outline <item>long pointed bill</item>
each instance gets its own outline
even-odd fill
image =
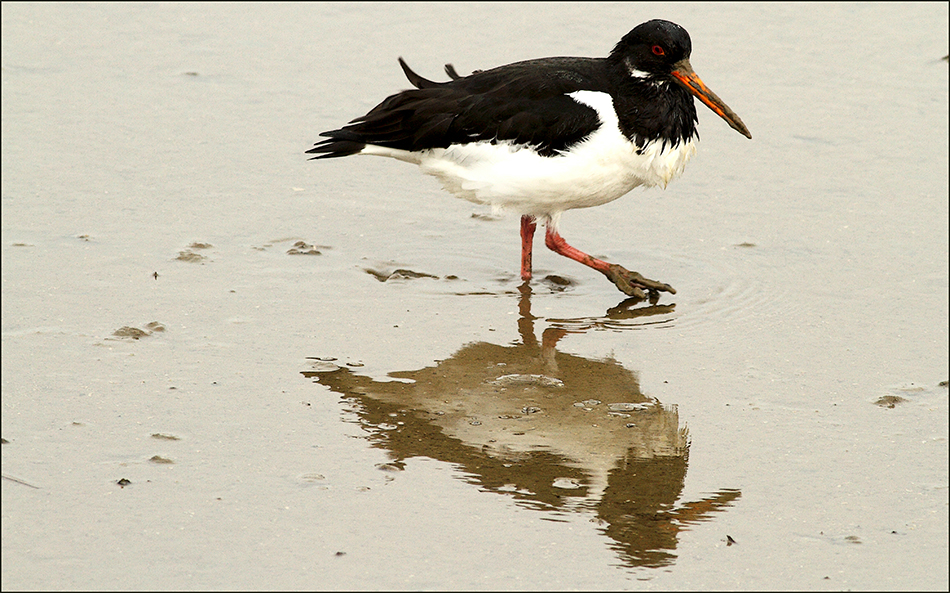
[[[748,138],[752,138],[751,134],[737,114],[730,109],[716,94],[711,91],[693,70],[687,58],[676,63],[672,75],[677,82],[722,118],[734,129]]]

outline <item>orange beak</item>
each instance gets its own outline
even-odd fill
[[[748,138],[752,138],[751,134],[741,120],[716,94],[711,91],[693,70],[687,57],[675,64],[672,73],[674,80],[696,97],[728,123],[734,129]]]

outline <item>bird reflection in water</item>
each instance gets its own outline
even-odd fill
[[[523,506],[563,515],[574,513],[591,514],[624,563],[632,567],[660,567],[673,563],[679,532],[730,506],[741,494],[737,489],[723,489],[695,502],[680,501],[688,465],[689,439],[686,427],[680,427],[677,407],[641,393],[637,376],[612,359],[592,359],[557,351],[556,344],[566,336],[598,329],[630,330],[668,321],[675,305],[661,305],[630,298],[600,317],[546,320],[540,342],[535,335],[536,318],[530,312],[531,291],[526,282],[521,288],[518,327],[522,342],[506,346],[482,342],[465,345],[451,357],[423,369],[389,373],[396,381],[376,381],[324,358],[312,358],[312,368],[301,373],[346,398],[375,446],[386,450],[395,468],[402,468],[405,459],[420,456],[451,463],[459,469],[463,478],[485,490],[511,496]]]

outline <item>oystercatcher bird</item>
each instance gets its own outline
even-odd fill
[[[417,75],[401,58],[397,60],[414,88],[391,95],[366,114],[339,129],[321,133],[326,138],[307,151],[319,159],[360,154],[386,156],[419,165],[424,172],[440,179],[445,189],[466,200],[521,214],[521,278],[531,280],[533,238],[538,219],[545,223],[547,248],[605,274],[625,295],[656,298],[659,292],[675,293],[673,287],[593,257],[569,245],[557,231],[562,211],[597,206],[616,200],[637,186],[663,186],[680,173],[695,150],[697,116],[693,96],[700,100],[738,132],[751,139],[751,134],[738,116],[706,86],[690,66],[691,40],[685,28],[666,20],[651,20],[634,28],[620,40],[606,58],[555,57],[524,61],[459,76],[451,65],[446,65],[449,82],[435,82]]]

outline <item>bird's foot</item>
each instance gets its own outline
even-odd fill
[[[630,271],[617,264],[610,264],[605,274],[618,288],[622,292],[630,296],[646,300],[648,292],[652,301],[659,297],[659,292],[667,292],[675,295],[676,290],[667,284],[652,280],[646,278],[639,273]]]

